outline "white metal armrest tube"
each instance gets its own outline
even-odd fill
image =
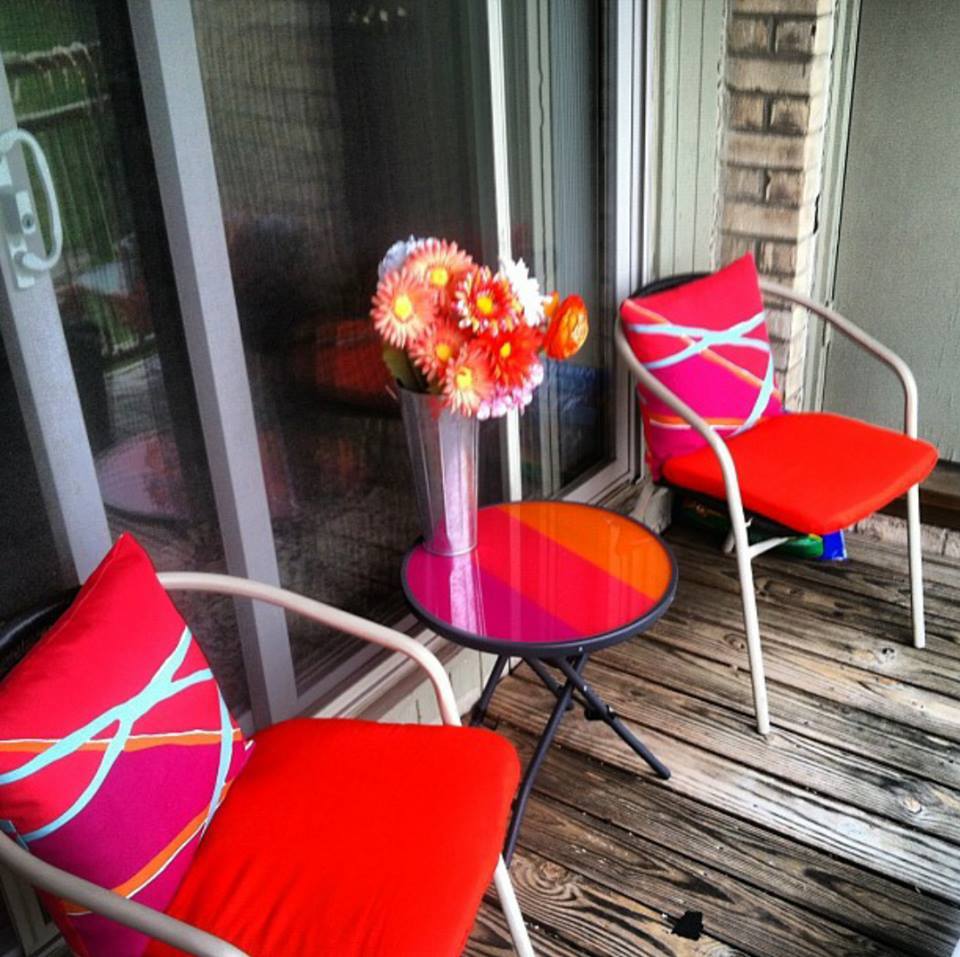
[[[120,895],[44,862],[4,835],[0,840],[0,862],[34,886],[104,916],[197,957],[249,957],[245,952],[210,934],[151,908],[125,898]]]
[[[267,601],[326,625],[407,656],[423,669],[431,681],[443,723],[450,726],[457,726],[461,723],[454,693],[447,674],[439,660],[419,643],[402,633],[323,603],[277,587],[227,575],[200,573],[178,572],[157,574],[159,579],[167,590],[188,590],[212,592]],[[494,882],[519,957],[533,957],[534,953],[505,863],[501,856],[495,869]]]
[[[395,630],[326,604],[278,587],[228,575],[190,572],[164,572],[158,574],[158,579],[167,590],[202,591],[261,600],[300,614],[317,622],[404,655],[411,659],[425,671],[433,687],[444,724],[459,726],[460,720],[454,693],[447,674],[439,659],[415,640]]]
[[[770,731],[765,677],[759,638],[759,625],[753,581],[747,528],[735,464],[727,446],[712,428],[688,405],[647,370],[635,355],[626,338],[621,324],[618,319],[615,324],[615,341],[617,348],[628,367],[643,387],[683,418],[708,444],[718,459],[723,477],[741,584],[741,594],[751,674],[753,697],[759,733],[766,735]]]
[[[918,391],[914,375],[905,361],[892,350],[871,336],[850,320],[833,310],[785,286],[766,280],[760,280],[759,286],[763,292],[797,304],[820,317],[862,348],[895,371],[901,381],[905,397],[904,430],[909,437],[918,438]]]

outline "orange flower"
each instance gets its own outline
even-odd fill
[[[542,338],[539,330],[522,324],[513,329],[504,331],[498,336],[483,335],[476,340],[478,345],[485,350],[488,358],[490,369],[498,385],[510,390],[521,387],[528,378],[532,366],[536,361],[537,353],[541,345]]]
[[[410,346],[410,355],[417,367],[432,381],[442,380],[444,371],[449,363],[458,355],[466,337],[462,330],[446,322],[438,322]]]
[[[455,359],[449,363],[446,370],[443,388],[446,403],[452,411],[468,416],[474,416],[482,405],[493,398],[495,391],[495,384],[485,351],[475,344],[468,344],[463,346]]]
[[[426,282],[435,293],[445,298],[453,296],[456,286],[474,266],[473,260],[467,253],[459,249],[456,243],[433,239],[428,239],[411,253],[405,265],[417,278]]]
[[[391,345],[401,349],[421,337],[435,322],[436,305],[429,286],[405,268],[387,273],[378,285],[371,312],[375,327],[382,337]]]
[[[455,295],[455,307],[461,318],[461,326],[477,332],[488,332],[496,337],[501,330],[514,328],[518,323],[519,304],[508,280],[500,274],[492,274],[489,268],[482,267],[472,272],[458,284]]]
[[[578,352],[586,340],[589,330],[588,312],[582,298],[576,295],[571,295],[566,298],[554,311],[544,339],[544,349],[550,358],[562,360],[569,358]]]

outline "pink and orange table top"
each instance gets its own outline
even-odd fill
[[[478,543],[475,551],[456,557],[438,556],[417,543],[406,555],[402,571],[402,589],[418,617],[436,631],[460,644],[493,652],[539,657],[592,650],[627,638],[651,625],[669,606],[676,588],[676,567],[669,549],[656,534],[632,519],[595,507],[573,503],[536,501],[492,506],[478,511]]]

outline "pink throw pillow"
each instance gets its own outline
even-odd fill
[[[43,860],[161,911],[167,908],[189,867],[207,825],[246,760],[249,746],[229,713],[203,653],[157,579],[149,557],[130,535],[120,537],[65,613],[0,684],[0,828]],[[140,957],[149,939],[105,918],[44,895],[52,914],[74,951],[82,957]]]
[[[638,359],[656,377],[712,426],[722,438],[728,438],[750,428],[760,420],[782,413],[781,396],[774,382],[774,361],[770,348],[757,276],[752,256],[748,254],[716,273],[663,292],[626,300],[620,308],[625,335]],[[706,441],[670,408],[642,387],[638,387],[642,408],[647,460],[655,481],[660,478],[663,465],[668,459],[703,448]]]

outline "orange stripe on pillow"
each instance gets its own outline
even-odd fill
[[[126,898],[131,898],[153,880],[167,865],[198,833],[206,820],[209,809],[204,807],[153,859],[126,881],[112,888],[112,891]],[[66,901],[62,901],[67,914],[73,916],[89,913],[88,909]],[[232,784],[232,780],[225,787],[221,796],[221,805]]]
[[[655,413],[647,411],[648,418],[654,424],[665,427],[682,427],[691,428],[690,424],[680,416]],[[702,418],[709,425],[721,427],[735,427],[743,424],[744,418],[728,417]]]
[[[127,740],[124,751],[131,752],[167,745],[185,746],[219,744],[221,737],[221,731],[194,731],[190,732],[175,732],[147,735],[132,735]],[[13,739],[0,742],[0,753],[41,753],[60,739],[38,739]],[[111,739],[95,739],[80,746],[74,750],[100,752],[105,751]],[[239,728],[235,728],[232,733],[234,742],[241,740],[242,734]]]

